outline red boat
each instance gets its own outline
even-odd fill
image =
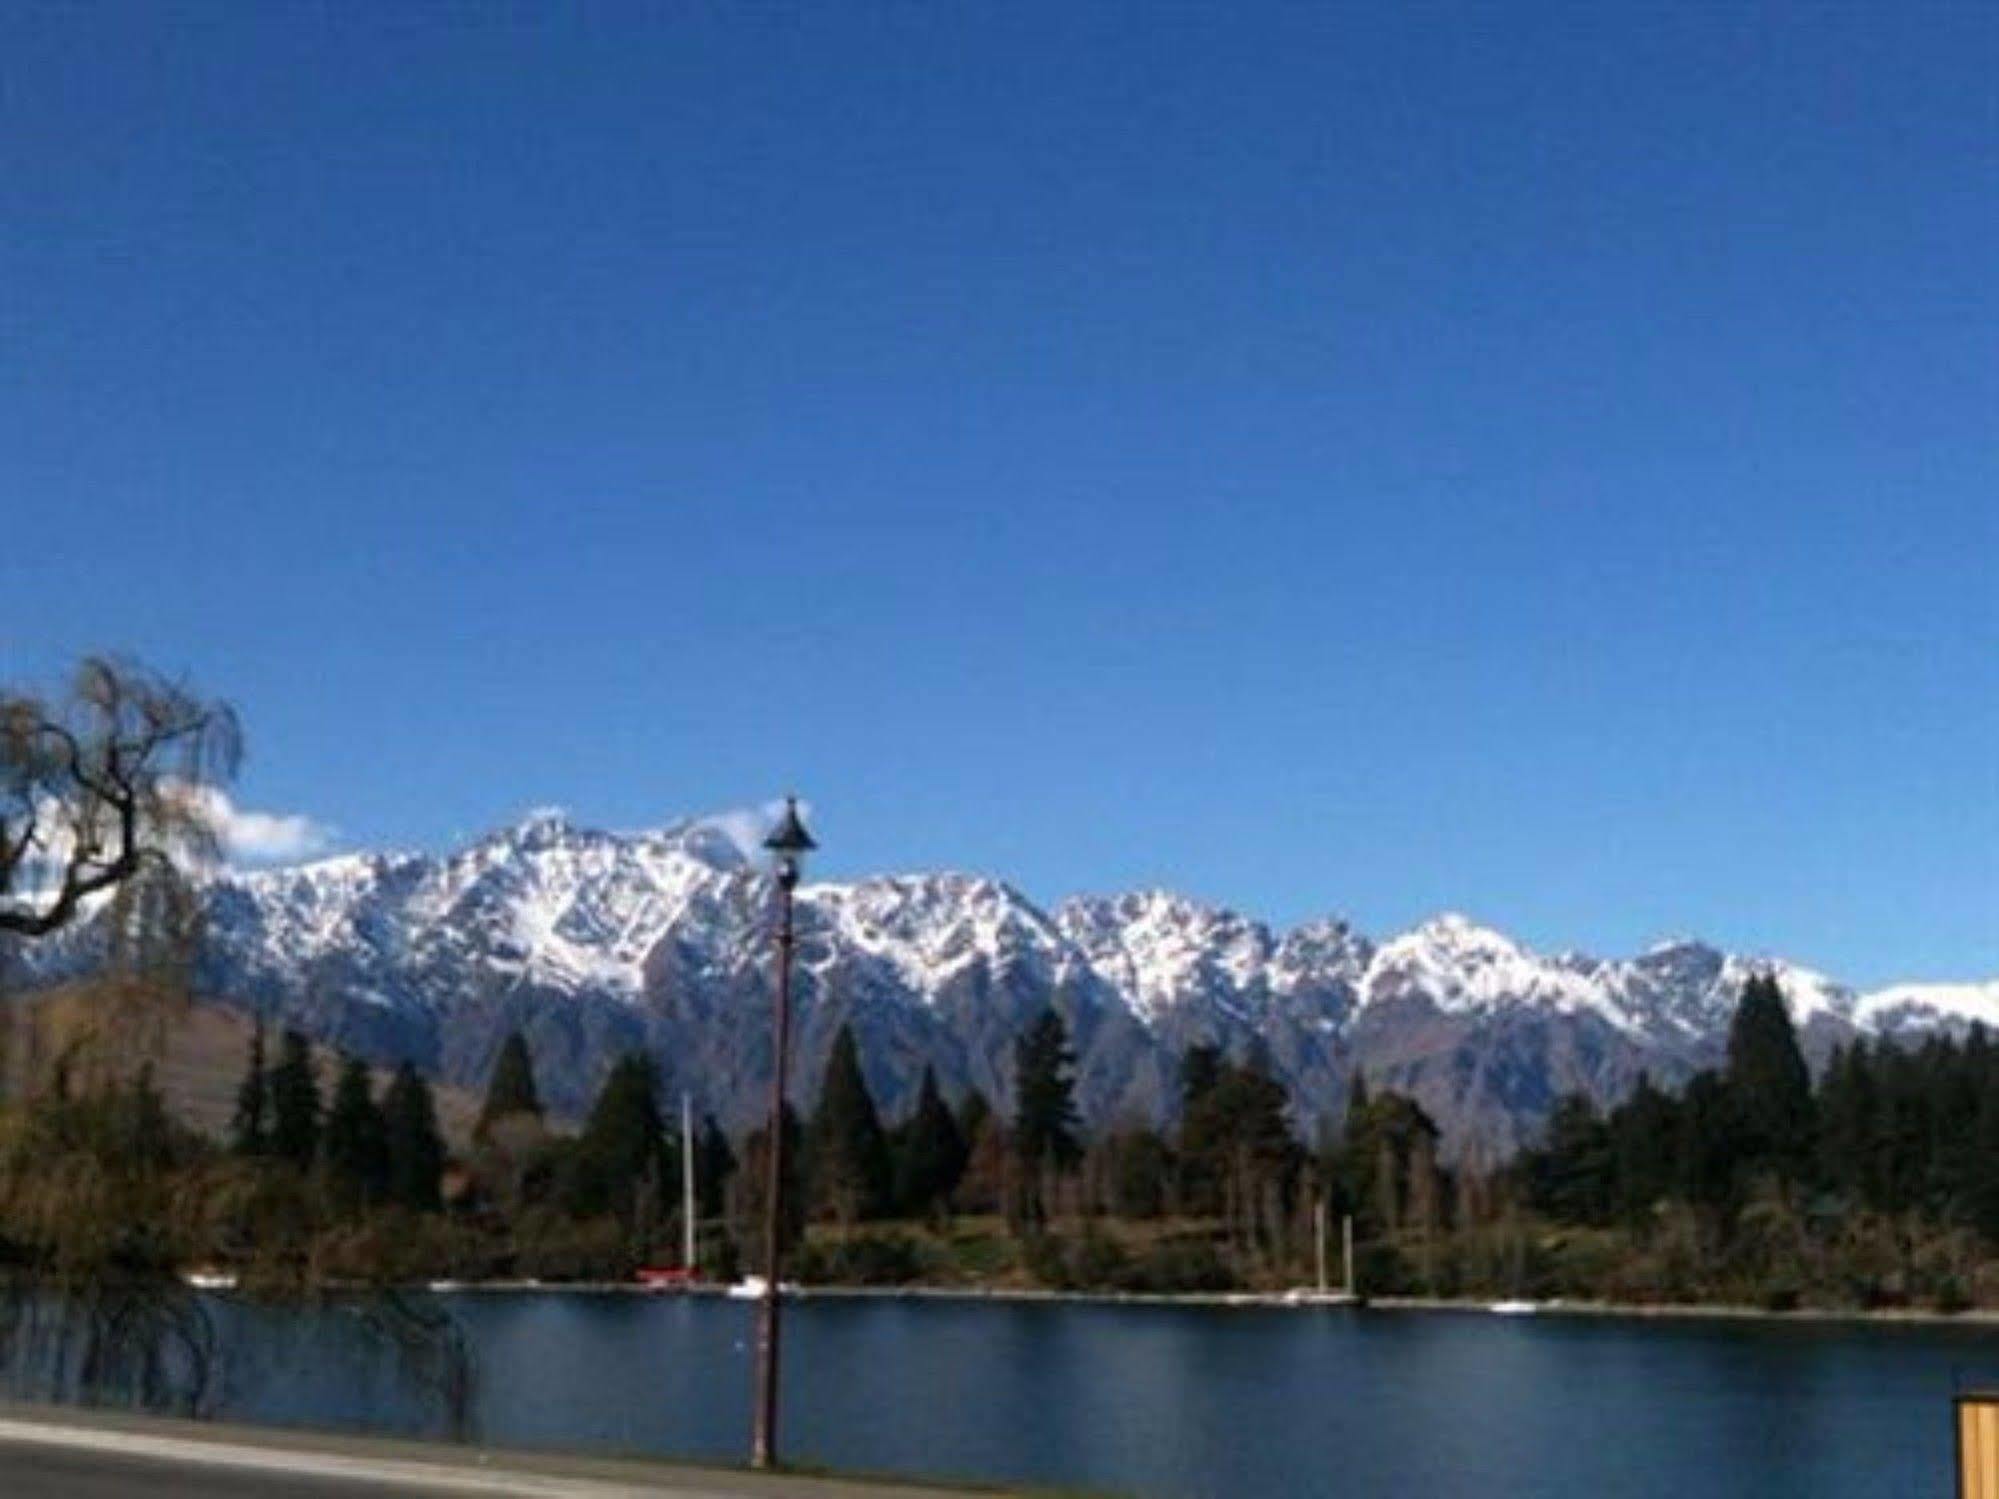
[[[695,1267],[671,1266],[658,1267],[648,1266],[637,1270],[635,1279],[642,1287],[653,1290],[686,1290],[698,1281],[698,1271]]]

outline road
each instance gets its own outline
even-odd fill
[[[0,1490],[10,1499],[136,1499],[140,1496],[197,1495],[205,1499],[355,1499],[363,1494],[383,1499],[434,1499],[437,1489],[360,1482],[355,1479],[296,1477],[269,1471],[234,1471],[82,1450],[0,1443]]]
[[[435,1499],[443,1494],[522,1499],[868,1499],[879,1494],[904,1499],[964,1499],[963,1491],[619,1461],[484,1452],[474,1449],[229,1427],[135,1416],[0,1405],[0,1495],[7,1499],[150,1499],[181,1494],[206,1499]]]

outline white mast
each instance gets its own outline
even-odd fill
[[[1328,1291],[1327,1272],[1327,1247],[1328,1207],[1323,1197],[1319,1197],[1315,1204],[1315,1224],[1317,1279],[1317,1290],[1322,1295]]]

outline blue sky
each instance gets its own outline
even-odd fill
[[[1379,930],[1459,907],[1540,944],[1622,952],[1677,931],[1789,954],[1857,980],[1999,974],[1999,21],[1991,6],[242,6],[12,7],[0,26],[0,678],[46,679],[86,648],[130,649],[237,701],[252,738],[243,802],[322,820],[347,844],[443,845],[547,802],[613,827],[755,802],[793,785],[813,799],[832,874],[959,864],[1005,875],[1036,896],[1161,883],[1282,921],[1335,909]]]

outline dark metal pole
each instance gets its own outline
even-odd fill
[[[793,944],[793,891],[799,877],[796,867],[787,859],[781,862],[777,874],[780,896],[777,985],[774,1024],[774,1059],[767,1143],[767,1161],[764,1286],[758,1314],[756,1382],[751,1467],[765,1470],[775,1465],[779,1353],[779,1294],[784,1173],[784,1114]]]

